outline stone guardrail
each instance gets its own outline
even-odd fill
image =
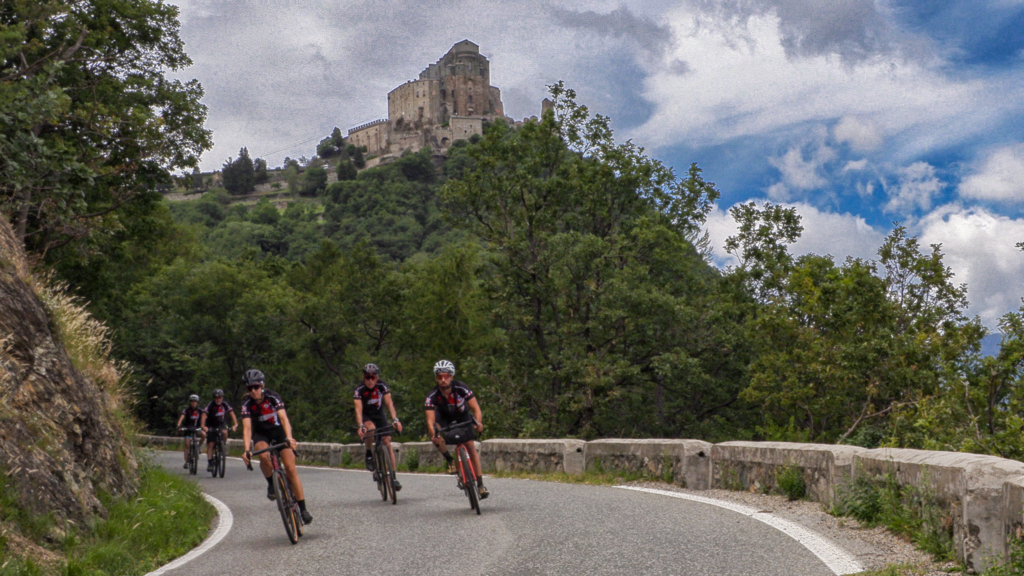
[[[1024,537],[1024,463],[985,455],[904,449],[866,449],[852,446],[770,442],[726,442],[714,444],[698,440],[670,439],[606,439],[586,442],[572,439],[492,439],[477,443],[484,471],[560,472],[576,476],[588,470],[614,470],[640,472],[695,490],[715,488],[758,491],[777,490],[777,474],[782,468],[795,466],[802,470],[809,499],[828,504],[834,500],[845,485],[862,474],[874,479],[890,474],[902,486],[914,486],[928,492],[951,524],[957,557],[971,570],[979,572],[1008,558],[1011,539]],[[299,463],[337,465],[362,462],[363,444],[300,443],[297,455]],[[429,442],[392,442],[398,463],[406,462],[414,452],[419,466],[441,466],[442,458]],[[142,436],[139,441],[146,447],[181,448],[181,438]],[[241,449],[241,440],[231,439],[228,447]]]

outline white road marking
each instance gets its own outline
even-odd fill
[[[795,523],[747,506],[726,501],[702,497],[689,494],[656,489],[627,486],[615,486],[615,488],[644,492],[688,500],[723,508],[739,513],[764,523],[788,535],[809,550],[838,576],[862,572],[866,569],[851,555],[824,537]]]
[[[221,501],[204,493],[204,498],[216,507],[219,516],[218,525],[214,532],[196,548],[186,554],[150,573],[145,576],[160,576],[193,560],[208,551],[221,541],[231,530],[233,523],[233,515],[229,508]]]

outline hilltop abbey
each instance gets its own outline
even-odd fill
[[[398,155],[407,150],[415,151],[426,146],[438,151],[446,150],[455,140],[466,139],[475,134],[482,134],[484,121],[504,117],[499,88],[490,85],[490,65],[488,59],[480,53],[478,45],[467,39],[455,44],[444,56],[421,72],[418,79],[409,81],[388,93],[388,119],[378,120],[358,126],[348,131],[346,143],[366,147],[367,154],[381,157],[381,161],[386,161],[385,156]]]

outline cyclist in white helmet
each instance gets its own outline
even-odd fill
[[[175,428],[182,429],[183,423],[187,428],[196,429],[200,440],[205,438],[205,434],[200,427],[200,422],[202,411],[198,406],[200,398],[196,393],[189,396],[189,405],[181,412]],[[184,444],[184,468],[188,468],[188,456],[191,444],[190,438],[186,436]]]
[[[453,457],[448,449],[447,443],[465,444],[477,476],[478,491],[481,499],[489,497],[489,491],[484,487],[481,472],[481,462],[473,441],[475,437],[474,431],[479,434],[483,429],[482,412],[478,402],[472,391],[463,382],[454,380],[455,370],[454,364],[447,360],[440,360],[434,366],[434,372],[437,385],[426,399],[426,421],[429,437],[447,462],[449,474],[457,473]],[[462,428],[458,440],[449,435],[446,439],[436,431],[454,424],[475,421],[475,426]]]

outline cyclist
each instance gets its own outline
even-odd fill
[[[213,401],[204,408],[202,412],[201,423],[202,431],[207,434],[207,447],[208,463],[207,472],[212,471],[213,467],[212,461],[215,439],[209,435],[209,428],[217,429],[225,424],[226,416],[229,415],[232,421],[231,431],[237,431],[238,424],[237,419],[231,406],[224,401],[224,392],[220,389],[216,389],[213,393]],[[228,434],[226,426],[221,432],[226,445]]]
[[[176,428],[182,429],[183,421],[189,428],[200,428],[199,424],[202,411],[199,409],[198,404],[200,399],[198,395],[192,394],[189,398],[189,403],[179,416]],[[185,438],[184,457],[185,462],[183,467],[187,469],[189,464],[188,458],[191,442],[190,436]],[[199,437],[204,439],[205,435],[201,429],[198,433]]]
[[[294,451],[298,444],[292,437],[292,429],[285,408],[284,402],[276,392],[264,389],[265,378],[261,370],[251,369],[244,374],[249,397],[242,403],[241,412],[243,427],[243,462],[248,466],[252,459],[251,449],[262,450],[270,445],[287,442],[291,448],[281,449],[280,456],[300,510],[303,522],[310,525],[313,516],[307,511],[302,484],[296,469]],[[273,501],[276,497],[271,480],[272,466],[269,452],[260,455],[260,466],[268,485],[267,498]]]
[[[478,433],[483,431],[482,412],[478,402],[473,393],[463,382],[454,380],[455,368],[452,362],[440,359],[433,367],[437,386],[426,398],[426,419],[428,434],[447,462],[448,473],[452,474],[456,473],[456,466],[453,457],[448,449],[446,441],[436,430],[458,423],[471,422],[475,419],[475,424],[472,428]],[[483,486],[480,459],[473,442],[475,435],[467,428],[468,439],[462,438],[460,442],[465,444],[477,476],[478,492],[482,500],[489,496],[489,491]]]
[[[386,405],[396,429],[401,433],[402,425],[397,416],[390,391],[385,381],[379,378],[380,369],[377,365],[370,363],[363,367],[363,382],[355,391],[354,399],[356,420],[358,425],[360,438],[364,441],[366,448],[366,468],[372,472],[374,468],[372,449],[374,438],[374,430],[378,427],[387,427],[387,421],[381,405]],[[394,453],[391,447],[391,434],[386,434],[383,441],[389,452],[393,470],[395,467]],[[396,491],[402,490],[400,484],[395,478],[393,485]]]

